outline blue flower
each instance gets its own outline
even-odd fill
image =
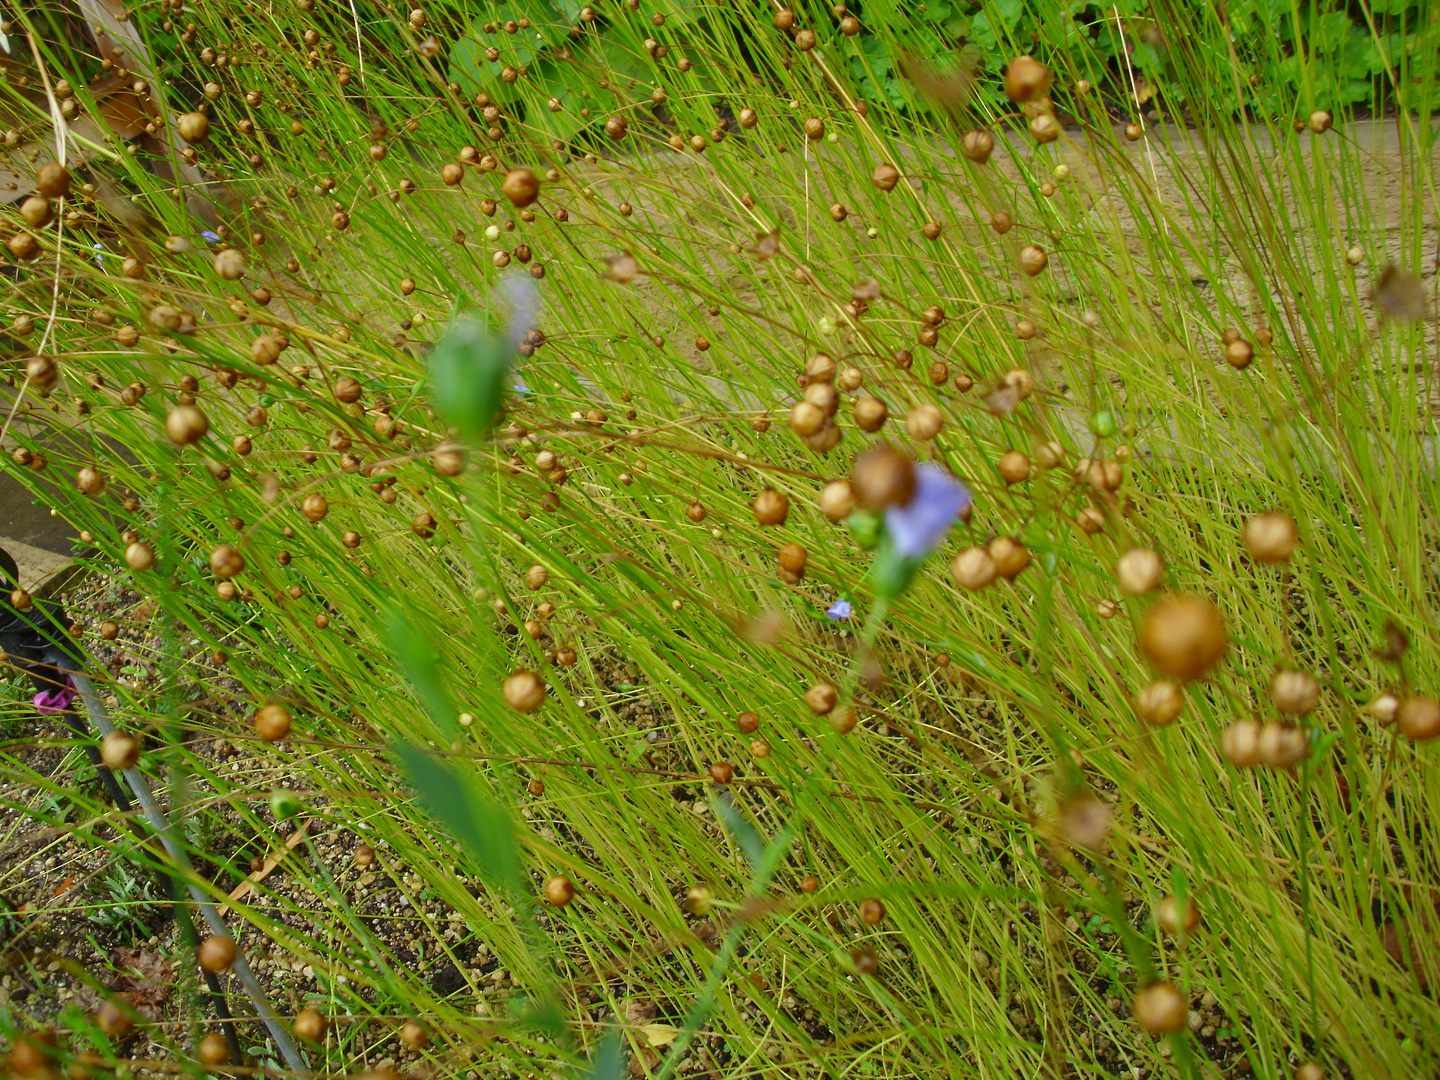
[[[528,394],[533,393],[525,383],[522,378],[516,378],[513,384],[512,389],[522,394]]]
[[[203,230],[198,234],[212,244],[220,242],[220,237],[216,232],[209,230]]]
[[[827,618],[837,621],[850,618],[852,612],[852,605],[850,601],[843,599],[839,599],[825,612]]]
[[[959,515],[972,504],[971,493],[965,485],[937,466],[923,463],[915,469],[915,491],[910,501],[904,506],[891,506],[885,510],[886,530],[899,554],[910,558],[921,559],[940,544]]]

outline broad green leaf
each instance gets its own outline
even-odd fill
[[[436,405],[446,420],[457,429],[462,439],[470,443],[478,442],[490,430],[503,398],[504,380],[512,356],[504,338],[473,319],[463,319],[451,326],[429,356],[430,379]]]

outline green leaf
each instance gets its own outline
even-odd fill
[[[435,404],[445,419],[457,429],[462,439],[471,443],[478,442],[489,431],[499,410],[503,395],[503,382],[511,360],[510,350],[504,339],[473,319],[464,319],[452,325],[430,354],[429,369]]]
[[[508,894],[513,901],[523,894],[523,879],[517,841],[509,815],[481,792],[470,788],[432,756],[407,743],[396,742],[394,751],[427,811],[447,827],[456,841],[475,861],[486,880]]]
[[[455,734],[455,712],[444,689],[435,652],[431,642],[417,630],[399,607],[392,607],[386,618],[388,638],[399,665],[419,697],[422,705],[447,736]]]
[[[585,1074],[586,1080],[622,1080],[622,1042],[620,1029],[612,1029],[601,1042],[590,1069]]]
[[[712,799],[710,804],[739,844],[753,870],[758,873],[765,860],[765,845],[763,839],[750,823],[730,803],[717,799]]]

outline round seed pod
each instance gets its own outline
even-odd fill
[[[1125,138],[1129,141],[1134,142],[1142,138],[1144,134],[1144,129],[1139,123],[1131,122],[1126,124],[1124,131]]]
[[[1033,138],[1039,143],[1048,143],[1056,141],[1062,132],[1061,125],[1052,112],[1040,112],[1028,121],[1028,128]],[[1051,195],[1055,188],[1047,182],[1042,188],[1042,195],[1045,187],[1049,187]]]
[[[951,565],[951,573],[957,584],[968,591],[978,591],[990,585],[999,574],[994,560],[984,548],[970,547],[958,553]]]
[[[124,771],[135,767],[139,760],[141,749],[139,741],[131,733],[116,729],[106,734],[101,741],[100,752],[102,762],[109,768],[116,771]]]
[[[628,131],[628,123],[624,117],[616,115],[607,119],[604,126],[606,133],[611,139],[618,140],[624,139]]]
[[[1307,733],[1302,729],[1288,724],[1270,722],[1262,725],[1257,744],[1259,763],[1276,770],[1290,769],[1304,759],[1310,749]]]
[[[1326,1080],[1326,1074],[1322,1066],[1313,1060],[1309,1060],[1301,1063],[1296,1069],[1293,1080]]]
[[[805,368],[805,374],[809,383],[829,383],[833,381],[837,372],[837,365],[833,358],[823,353],[818,353],[808,359]]]
[[[1159,981],[1150,984],[1139,991],[1132,1001],[1132,1012],[1139,1023],[1151,1036],[1161,1036],[1181,1030],[1186,1024],[1188,1017],[1188,1003],[1185,996],[1175,984],[1167,981]]]
[[[519,712],[530,713],[540,708],[546,699],[547,693],[544,683],[537,674],[527,669],[521,669],[511,674],[504,682],[502,688],[502,695],[507,705]]]
[[[548,570],[542,565],[537,564],[532,566],[527,570],[525,579],[527,588],[533,591],[540,589],[548,582]]]
[[[820,682],[810,687],[805,694],[805,701],[811,711],[818,715],[825,715],[834,710],[838,700],[838,690],[834,685],[827,682]]]
[[[838,388],[848,393],[853,393],[861,388],[864,381],[864,374],[859,368],[849,367],[839,372],[836,381]]]
[[[812,381],[804,389],[804,399],[822,410],[827,418],[833,417],[838,410],[839,400],[839,393],[834,386],[827,382]]]
[[[122,1040],[133,1029],[133,1022],[129,1014],[123,1010],[112,1000],[104,1001],[94,1015],[96,1024],[112,1041]]]
[[[800,580],[803,576],[807,565],[808,554],[805,548],[796,542],[784,545],[779,551],[777,558],[782,571],[789,575],[796,581]]]
[[[245,256],[238,249],[230,248],[216,254],[214,261],[214,269],[218,276],[224,280],[233,281],[243,278],[247,269]]]
[[[891,445],[882,443],[864,452],[856,459],[850,480],[850,487],[856,503],[861,509],[876,511],[890,505],[902,505],[909,502],[914,493],[916,483],[913,463],[910,457]]]
[[[814,435],[826,425],[829,419],[824,410],[810,401],[802,399],[791,408],[789,420],[791,428],[796,434],[803,438]]]
[[[213,573],[218,577],[224,579],[232,578],[240,574],[245,568],[245,560],[242,554],[233,546],[229,544],[221,544],[212,550],[209,560],[209,564]]]
[[[760,721],[758,715],[753,712],[746,711],[739,714],[736,718],[736,727],[743,734],[752,734],[758,730]]]
[[[1243,537],[1246,548],[1255,561],[1268,564],[1288,561],[1299,541],[1295,522],[1287,515],[1277,512],[1269,512],[1253,516],[1245,525]]]
[[[1116,575],[1122,591],[1128,595],[1135,596],[1146,594],[1159,587],[1163,576],[1163,563],[1158,553],[1149,548],[1131,548],[1117,562]]]
[[[752,507],[757,523],[763,526],[782,525],[788,517],[789,507],[788,497],[774,488],[765,488],[755,497]]]
[[[1199,928],[1201,921],[1199,909],[1193,898],[1187,897],[1183,903],[1172,893],[1162,898],[1156,908],[1156,922],[1165,933],[1173,937],[1193,933]]]
[[[279,334],[265,334],[251,342],[251,357],[258,366],[267,366],[276,362],[281,354],[288,345],[288,341]]]
[[[203,940],[197,949],[197,958],[201,967],[214,974],[222,973],[231,967],[238,955],[236,944],[232,938],[223,934],[212,934]]]
[[[874,951],[868,948],[857,948],[850,953],[850,959],[856,974],[863,976],[874,976],[878,973],[879,960]]]
[[[29,196],[21,203],[20,212],[22,219],[32,228],[42,228],[49,224],[54,218],[54,209],[51,200],[38,196]]]
[[[808,448],[818,453],[825,453],[837,446],[842,439],[843,434],[840,428],[827,420],[820,430],[809,436],[803,437],[803,441]]]
[[[328,502],[324,496],[316,492],[312,492],[306,496],[302,503],[302,513],[306,520],[312,523],[317,523],[326,517],[329,509]]]
[[[685,512],[688,519],[697,524],[705,520],[707,513],[706,508],[698,501],[688,505]]]
[[[71,192],[71,174],[62,166],[54,162],[43,165],[36,173],[36,191],[42,197],[52,199],[63,198]]]
[[[441,170],[441,178],[444,184],[448,186],[456,186],[462,183],[464,176],[464,171],[462,166],[453,162],[444,165]]]
[[[1290,715],[1305,715],[1313,711],[1318,703],[1320,688],[1318,681],[1310,673],[1294,670],[1276,671],[1269,688],[1270,695],[1279,712]]]
[[[985,164],[993,153],[995,145],[994,138],[988,130],[982,129],[975,129],[965,133],[962,139],[961,146],[962,152],[966,158],[977,164]]]
[[[363,395],[363,388],[359,382],[352,377],[347,376],[341,378],[334,383],[333,391],[337,400],[346,404],[352,404],[360,400]]]
[[[1045,270],[1048,264],[1048,255],[1043,249],[1036,245],[1026,245],[1020,249],[1018,260],[1020,269],[1028,276],[1036,276]]]
[[[1015,450],[1009,450],[1001,457],[997,465],[997,469],[1002,480],[1008,485],[1018,483],[1029,479],[1031,467],[1030,459],[1025,454]]]
[[[720,784],[729,784],[733,777],[733,767],[728,761],[718,761],[710,764],[708,768],[708,774],[713,783]]]
[[[156,557],[154,549],[148,544],[138,541],[129,543],[125,551],[125,560],[130,569],[136,571],[148,570],[155,565]]]
[[[203,1036],[198,1042],[196,1050],[197,1057],[203,1065],[214,1067],[229,1063],[231,1056],[229,1046],[223,1034],[216,1032],[211,1032]]]
[[[203,411],[193,405],[177,405],[168,412],[165,423],[166,433],[170,440],[178,446],[191,445],[203,438],[209,431],[209,422]]]
[[[880,163],[872,172],[872,182],[878,189],[888,192],[894,189],[900,178],[899,170],[893,165],[888,163]]]
[[[820,139],[824,136],[825,130],[825,125],[823,119],[812,117],[806,120],[803,125],[803,130],[808,140],[815,141]]]
[[[846,704],[836,708],[828,715],[828,725],[839,734],[847,734],[855,728],[858,722],[858,715],[853,705]]]
[[[1049,91],[1051,80],[1051,74],[1048,68],[1028,55],[1022,54],[1011,59],[1004,74],[1004,86],[1007,97],[1018,103],[1032,102],[1044,97]]]
[[[933,241],[939,239],[943,231],[943,226],[937,222],[932,220],[926,222],[922,227],[922,234],[927,239]]]
[[[407,1020],[402,1026],[399,1034],[400,1042],[411,1050],[419,1050],[428,1044],[429,1040],[427,1031],[421,1024],[414,1020]]]
[[[105,480],[99,470],[91,466],[85,466],[77,471],[75,485],[79,492],[88,496],[100,495],[105,489]]]
[[[257,711],[253,720],[253,726],[258,738],[267,743],[275,743],[283,740],[290,734],[292,727],[292,717],[289,711],[279,704],[272,703],[264,706]]]
[[[1179,715],[1183,707],[1183,692],[1177,683],[1167,680],[1153,680],[1142,689],[1136,700],[1136,709],[1141,718],[1151,725],[1157,727],[1163,727],[1173,722]]]
[[[1012,581],[1031,564],[1031,553],[1025,545],[1007,536],[998,536],[990,541],[987,549],[999,576]]]
[[[7,248],[16,259],[22,261],[30,261],[37,257],[40,251],[39,241],[30,233],[22,231],[14,234],[7,241]]]
[[[501,186],[501,192],[516,208],[523,209],[533,204],[538,198],[540,187],[539,180],[530,169],[521,167],[510,170],[503,179]]]
[[[863,922],[871,926],[877,925],[886,918],[886,908],[882,900],[873,897],[862,900],[859,909],[859,914]]]
[[[1222,617],[1213,604],[1206,599],[1188,594],[1172,594],[1160,600],[1146,612],[1140,630],[1140,648],[1160,672],[1182,682],[1200,677],[1221,661],[1228,646],[1228,634]]]
[[[1324,110],[1318,110],[1311,113],[1308,119],[1308,126],[1311,132],[1318,134],[1322,134],[1332,129],[1333,119],[1331,112]]]
[[[1243,370],[1249,366],[1254,356],[1253,346],[1247,341],[1243,339],[1239,339],[1228,344],[1225,349],[1225,358],[1228,365],[1237,370]]]
[[[944,418],[938,406],[927,402],[916,406],[907,413],[905,424],[907,432],[912,438],[922,441],[928,441],[935,438],[944,427]]]
[[[296,1037],[308,1042],[317,1043],[323,1041],[328,1030],[329,1024],[323,1015],[316,1009],[307,1007],[297,1013],[292,1024],[292,1030]]]
[[[563,875],[554,875],[544,883],[544,894],[547,902],[556,907],[566,907],[573,901],[575,894],[575,887],[569,878]]]
[[[856,499],[851,485],[848,480],[838,479],[828,482],[821,491],[819,498],[819,505],[822,513],[829,521],[837,523],[846,519],[853,513],[856,507]]]
[[[1395,712],[1395,722],[1399,731],[1408,738],[1417,741],[1423,741],[1433,739],[1440,735],[1440,702],[1433,698],[1417,694],[1411,694],[1400,700]]]
[[[1250,768],[1260,762],[1260,742],[1262,727],[1257,721],[1247,719],[1234,722],[1224,730],[1221,740],[1221,750],[1224,757],[1236,768]]]
[[[884,402],[874,396],[865,396],[857,400],[852,411],[853,417],[857,426],[864,432],[871,433],[879,431],[884,425],[888,418],[888,409]]]

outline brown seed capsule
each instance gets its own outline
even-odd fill
[[[1144,129],[1140,124],[1133,122],[1125,124],[1124,133],[1125,137],[1128,141],[1135,142],[1142,138],[1144,134]]]
[[[101,624],[99,631],[100,635],[104,640],[113,641],[118,638],[120,629],[117,623],[107,620]]]
[[[1116,565],[1116,575],[1122,591],[1128,595],[1135,596],[1147,594],[1160,586],[1163,576],[1163,562],[1157,552],[1149,548],[1132,548],[1123,554]]]
[[[1045,270],[1048,264],[1048,255],[1043,249],[1036,245],[1026,245],[1020,249],[1018,260],[1019,267],[1028,276],[1036,276]]]
[[[819,506],[826,519],[837,523],[846,519],[853,513],[856,507],[856,499],[849,480],[837,479],[829,482],[822,488],[819,498]]]
[[[407,1020],[402,1026],[399,1034],[400,1042],[412,1051],[422,1049],[429,1041],[428,1034],[421,1024],[413,1020]]]
[[[1173,894],[1162,898],[1156,908],[1156,922],[1165,933],[1173,937],[1182,934],[1190,934],[1199,928],[1201,921],[1199,910],[1193,898],[1187,897],[1183,903]]]
[[[501,184],[501,193],[517,208],[523,209],[533,204],[538,198],[540,187],[539,180],[530,169],[521,167],[509,170]]]
[[[807,875],[800,880],[800,888],[803,893],[808,894],[812,894],[819,890],[820,884],[819,879],[813,875]]]
[[[849,482],[856,504],[862,509],[874,511],[892,505],[902,505],[909,502],[914,493],[916,481],[913,462],[909,456],[891,445],[882,443],[864,452],[856,459]]]
[[[328,502],[324,496],[313,491],[304,498],[301,509],[303,515],[310,523],[317,523],[326,517],[329,509]]]
[[[815,117],[811,117],[806,120],[803,125],[803,130],[808,140],[815,141],[820,139],[824,136],[825,130],[825,125],[822,119]]]
[[[998,574],[995,562],[987,551],[978,547],[971,547],[962,551],[956,556],[951,565],[951,573],[957,584],[968,591],[979,591],[991,584]]]
[[[210,1032],[202,1037],[198,1042],[196,1051],[197,1057],[203,1065],[214,1067],[229,1063],[231,1056],[229,1046],[223,1034],[216,1032]]]
[[[230,248],[218,253],[215,257],[213,265],[217,275],[224,280],[231,281],[239,280],[244,277],[247,269],[245,256],[238,249]]]
[[[712,782],[716,784],[729,784],[733,777],[733,767],[728,761],[717,761],[710,764],[708,768],[708,774]]]
[[[461,184],[464,178],[464,171],[462,166],[451,161],[443,166],[441,172],[441,180],[448,186],[455,186]]]
[[[624,139],[628,131],[628,124],[624,116],[612,116],[606,120],[604,127],[607,135],[612,139],[619,140]]]
[[[236,548],[229,544],[221,544],[212,550],[209,561],[212,572],[219,578],[226,579],[235,577],[245,569],[245,560],[243,556]]]
[[[525,579],[527,588],[533,591],[540,589],[548,582],[548,570],[542,565],[537,564],[532,566],[527,570]]]
[[[202,968],[216,974],[222,973],[230,968],[239,954],[234,940],[226,934],[212,934],[203,940],[197,949],[197,959]]]
[[[36,191],[41,197],[53,199],[63,198],[70,193],[71,183],[70,173],[62,166],[54,162],[43,165],[36,173]]]
[[[363,394],[363,389],[360,383],[352,377],[341,377],[334,385],[333,391],[337,400],[348,405],[357,402]]]
[[[1173,722],[1179,715],[1183,706],[1183,693],[1179,685],[1169,680],[1154,680],[1142,689],[1136,700],[1136,708],[1141,718],[1151,725],[1157,727],[1165,726]]]
[[[944,417],[940,409],[934,404],[926,402],[916,406],[907,413],[905,422],[907,433],[913,438],[920,441],[928,441],[934,439],[944,427]]]
[[[1132,1012],[1141,1025],[1153,1036],[1165,1035],[1182,1029],[1188,1020],[1188,1003],[1185,996],[1177,986],[1167,981],[1158,981],[1150,984],[1139,991],[1132,1000]]]
[[[1276,770],[1284,770],[1292,768],[1304,759],[1309,751],[1309,740],[1305,730],[1288,724],[1269,722],[1261,726],[1257,745],[1258,759],[1261,764]]]
[[[803,438],[816,434],[827,424],[828,418],[824,410],[808,400],[801,400],[791,407],[789,420],[791,428],[795,433]]]
[[[323,1040],[328,1030],[328,1023],[324,1016],[316,1009],[307,1007],[297,1013],[292,1024],[292,1029],[296,1037],[308,1042],[317,1043]]]
[[[1022,482],[1030,478],[1031,463],[1027,455],[1015,450],[1009,450],[1001,457],[997,465],[997,469],[1002,480],[1008,485]]]
[[[575,887],[569,878],[563,875],[554,875],[544,883],[544,893],[546,900],[554,907],[565,907],[573,901],[575,894]]]
[[[863,431],[870,433],[878,432],[884,425],[888,418],[888,409],[884,402],[878,398],[870,396],[858,398],[853,408],[853,415],[856,425]]]
[[[791,543],[783,546],[778,552],[777,559],[782,571],[793,579],[791,583],[800,580],[804,575],[808,560],[808,554],[805,548],[797,543]]]
[[[368,845],[362,843],[355,849],[353,860],[357,869],[365,870],[373,866],[376,861],[376,854],[373,848]]]
[[[204,412],[194,405],[177,405],[168,412],[165,423],[166,433],[172,442],[180,446],[191,445],[203,438],[209,431],[209,422]]]
[[[698,501],[688,505],[685,512],[688,519],[697,524],[705,520],[707,513],[706,508]]]
[[[77,471],[75,485],[77,490],[83,494],[93,496],[101,494],[105,488],[105,480],[99,470],[91,466],[85,466]]]
[[[527,669],[521,669],[507,677],[502,687],[502,695],[507,705],[519,712],[530,713],[540,708],[546,699],[547,691],[544,683],[537,674]]]
[[[1013,580],[1031,564],[1031,553],[1025,545],[1007,536],[1001,535],[991,540],[987,547],[988,554],[993,561],[998,575],[1008,580]]]
[[[880,163],[872,172],[872,181],[877,188],[887,192],[893,190],[898,183],[900,178],[899,170],[893,165],[888,163]]]
[[[1314,710],[1318,703],[1320,688],[1318,681],[1310,673],[1294,670],[1282,670],[1276,672],[1271,681],[1269,693],[1278,710],[1289,715],[1305,715]]]
[[[121,1040],[133,1029],[133,1022],[129,1014],[112,1000],[106,1000],[95,1013],[95,1023],[109,1039],[116,1041]]]
[[[771,488],[765,488],[754,499],[752,509],[757,522],[761,526],[783,525],[788,516],[789,504],[787,496],[778,490]]]
[[[1314,134],[1322,134],[1332,129],[1333,119],[1331,112],[1324,110],[1318,110],[1311,113],[1308,119],[1308,127]]]
[[[1140,648],[1160,672],[1182,681],[1198,678],[1219,663],[1228,648],[1228,636],[1224,621],[1216,607],[1206,599],[1188,594],[1172,594],[1155,603],[1145,614],[1140,631]]]
[[[1227,345],[1225,349],[1225,359],[1230,366],[1238,370],[1242,370],[1248,367],[1253,359],[1254,351],[1252,345],[1244,339],[1239,339]]]
[[[1009,60],[1004,77],[1005,94],[1013,101],[1023,103],[1035,101],[1045,96],[1050,87],[1051,75],[1049,69],[1028,55],[1020,55]]]
[[[850,958],[856,973],[862,976],[873,976],[878,972],[879,960],[873,950],[866,948],[859,948],[851,951]]]
[[[253,720],[253,726],[257,736],[266,743],[273,743],[281,741],[288,737],[292,728],[292,717],[289,711],[279,704],[272,703],[264,706],[257,711]]]
[[[736,727],[743,734],[752,734],[757,731],[760,723],[758,715],[753,712],[747,711],[739,714],[736,718]]]
[[[101,741],[100,752],[102,762],[110,769],[120,771],[132,769],[138,762],[141,750],[139,741],[130,733],[117,729],[107,733]]]
[[[1038,113],[1029,119],[1028,128],[1033,138],[1038,142],[1043,144],[1056,141],[1062,132],[1061,125],[1053,113],[1047,111]],[[1055,189],[1053,184],[1047,182],[1041,186],[1041,195],[1053,195]]]
[[[1395,722],[1399,731],[1408,738],[1417,741],[1429,740],[1440,736],[1440,702],[1433,698],[1417,694],[1413,694],[1401,699],[1395,711]]]
[[[805,694],[805,700],[809,708],[818,715],[824,715],[830,713],[835,707],[838,700],[838,691],[835,686],[827,682],[820,682],[810,687]]]
[[[965,157],[976,164],[985,164],[994,152],[995,140],[989,131],[982,129],[975,129],[965,133],[962,139],[961,148]]]
[[[1287,515],[1277,512],[1269,512],[1257,515],[1248,520],[1244,529],[1244,543],[1252,558],[1261,563],[1280,563],[1288,560],[1299,542],[1295,522]]]
[[[922,234],[927,239],[933,241],[938,239],[942,234],[943,230],[943,226],[939,223],[932,220],[925,223],[922,227]]]
[[[1260,762],[1260,740],[1263,726],[1256,721],[1247,719],[1238,721],[1228,726],[1222,734],[1221,743],[1222,754],[1235,768],[1250,768]]]
[[[853,705],[846,704],[837,707],[829,714],[828,723],[833,730],[840,734],[847,734],[855,728],[858,722],[858,714]]]
[[[863,899],[858,910],[862,921],[868,925],[874,926],[883,921],[886,915],[886,909],[884,903],[878,898],[871,898]]]
[[[21,204],[20,211],[22,219],[32,228],[38,229],[47,226],[54,218],[54,209],[51,200],[38,196],[29,196]]]
[[[156,553],[150,545],[139,541],[129,543],[125,552],[125,560],[130,569],[137,571],[147,570],[154,566],[156,561]]]
[[[1296,1069],[1293,1080],[1326,1080],[1326,1074],[1322,1066],[1317,1062],[1310,1060],[1301,1063]]]

